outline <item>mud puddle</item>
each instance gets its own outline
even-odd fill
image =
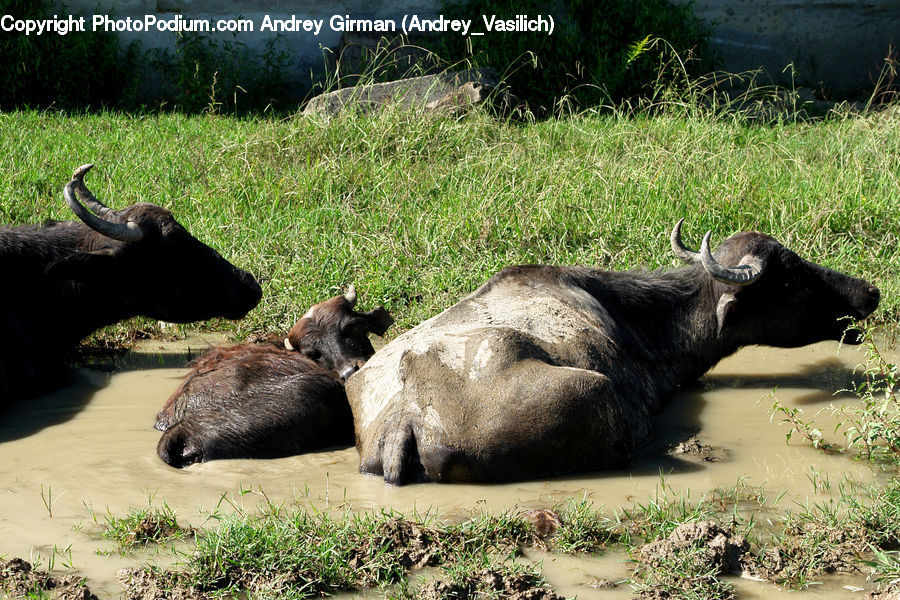
[[[131,510],[166,504],[177,513],[179,522],[201,527],[215,512],[252,507],[263,501],[363,510],[387,506],[404,513],[436,514],[455,520],[479,512],[551,507],[570,498],[587,498],[610,509],[645,502],[663,486],[696,498],[719,486],[733,487],[739,480],[768,489],[773,497],[785,490],[782,506],[835,494],[845,476],[866,484],[876,476],[869,467],[840,456],[829,456],[796,442],[785,444],[786,428],[770,423],[768,395],[774,388],[782,405],[802,408],[807,418],[836,399],[832,391],[850,386],[853,367],[864,359],[862,352],[828,343],[789,350],[752,347],[724,361],[697,384],[677,395],[657,419],[657,449],[682,445],[685,454],[643,457],[631,470],[502,485],[414,485],[400,488],[386,487],[380,478],[359,475],[355,449],[345,448],[282,459],[217,461],[176,471],[158,460],[155,450],[160,433],[153,429],[154,416],[185,373],[186,353],[202,351],[210,340],[176,344],[147,343],[127,357],[114,374],[82,369],[80,383],[48,396],[20,403],[0,417],[0,556],[17,557],[59,569],[70,565],[87,578],[90,589],[103,599],[122,594],[114,575],[119,568],[152,561],[165,566],[173,560],[167,551],[121,557],[112,543],[98,536],[107,515],[123,516]],[[632,592],[626,583],[611,589],[592,587],[594,580],[621,581],[631,573],[623,555],[584,559],[546,555],[541,559],[545,575],[561,595],[583,598],[625,598]],[[739,598],[774,598],[781,595],[772,584],[736,581]],[[852,598],[837,579],[792,598]],[[818,417],[824,431],[831,431],[826,417]]]

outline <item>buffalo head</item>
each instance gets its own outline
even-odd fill
[[[196,239],[165,209],[154,204],[142,202],[121,210],[110,209],[96,199],[82,181],[92,164],[79,167],[64,188],[64,196],[70,208],[95,233],[84,241],[84,249],[49,266],[47,273],[90,289],[102,289],[107,285],[116,286],[121,305],[115,308],[129,315],[141,315],[170,322],[187,322],[219,317],[239,319],[256,306],[262,297],[261,287],[251,274],[235,267],[213,249]]]
[[[353,311],[357,298],[355,288],[351,285],[346,295],[339,295],[314,306],[295,324],[284,341],[285,347],[291,350],[297,350],[327,370],[333,372],[345,381],[363,365],[375,352],[368,336],[370,332],[381,336],[394,321],[382,307],[366,312]]]
[[[879,305],[880,295],[878,288],[862,279],[856,278],[803,259],[770,236],[756,232],[743,232],[726,239],[714,255],[710,250],[710,232],[706,233],[698,253],[682,244],[680,234],[683,218],[675,226],[670,237],[673,253],[686,262],[700,264],[714,281],[717,296],[716,313],[720,336],[729,336],[740,344],[764,344],[782,347],[794,347],[824,340],[841,340],[849,344],[860,344],[861,335],[858,329],[849,328],[852,320],[862,320],[871,314]]]

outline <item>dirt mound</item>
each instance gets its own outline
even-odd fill
[[[486,569],[460,581],[430,581],[423,584],[416,597],[420,600],[466,600],[482,597],[486,594],[491,597],[501,597],[507,600],[563,600],[554,592],[545,586],[533,575],[526,573],[506,573],[493,569]]]
[[[116,578],[124,590],[124,599],[129,600],[204,600],[205,596],[193,588],[172,583],[171,579],[160,574],[138,568],[124,568],[117,571]]]
[[[733,535],[711,520],[685,523],[676,527],[666,539],[649,542],[637,550],[638,565],[634,573],[640,583],[638,596],[643,600],[659,600],[689,596],[723,600],[733,597],[733,593],[718,577],[722,574],[742,572],[742,563],[749,554],[749,543],[742,535]]]
[[[0,590],[12,598],[48,597],[59,600],[97,600],[97,596],[92,593],[85,585],[83,578],[73,575],[54,576],[42,571],[36,571],[30,563],[20,558],[13,558],[0,563]]]
[[[697,553],[697,559],[708,565],[717,567],[719,573],[740,573],[742,569],[742,557],[749,552],[749,544],[743,536],[730,534],[713,521],[701,521],[681,524],[673,530],[667,539],[655,541],[644,545],[639,549],[640,561],[643,565],[653,568],[662,567],[669,563],[675,555],[689,548],[699,548],[703,551]]]
[[[397,518],[392,518],[381,524],[378,531],[381,538],[377,543],[383,548],[387,543],[387,547],[399,553],[398,562],[405,568],[420,568],[438,565],[440,548],[439,539],[439,533],[435,530],[413,522]]]
[[[900,600],[900,583],[895,582],[884,588],[872,591],[862,598],[862,600]]]
[[[547,509],[536,509],[523,512],[523,517],[532,527],[536,535],[540,538],[545,538],[554,535],[559,527],[563,524],[561,519],[554,511]]]
[[[859,532],[822,523],[807,523],[786,530],[778,546],[764,550],[753,561],[745,564],[745,571],[754,577],[771,581],[796,581],[802,574],[813,575],[828,573],[848,573],[860,571],[858,562],[862,536]]]
[[[714,447],[708,444],[703,443],[696,435],[689,438],[679,443],[669,451],[670,454],[686,459],[699,462],[723,462],[729,460],[730,455],[727,449]]]

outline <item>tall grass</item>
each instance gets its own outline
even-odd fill
[[[900,113],[896,106],[869,116],[848,116],[815,121],[753,120],[732,112],[704,110],[695,103],[689,109],[673,104],[663,110],[588,113],[532,124],[501,123],[479,112],[462,119],[390,110],[367,116],[346,113],[329,120],[297,116],[283,120],[166,114],[74,114],[32,111],[0,113],[0,222],[11,225],[72,218],[61,198],[61,188],[75,167],[88,161],[98,165],[86,182],[100,199],[116,207],[147,200],[168,207],[193,234],[263,280],[264,302],[240,324],[214,323],[240,337],[254,330],[284,330],[310,305],[355,282],[364,304],[383,304],[396,316],[395,334],[450,305],[505,265],[520,263],[586,264],[611,269],[674,266],[666,237],[677,218],[687,216],[686,239],[696,242],[710,228],[717,241],[740,230],[757,229],[771,234],[808,259],[869,279],[883,290],[883,303],[874,320],[896,326],[900,312],[897,271],[900,261]]]

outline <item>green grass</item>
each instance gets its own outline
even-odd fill
[[[557,551],[567,553],[589,553],[598,554],[621,538],[617,520],[604,513],[602,507],[596,509],[591,501],[585,498],[578,501],[571,499],[559,510],[559,519],[561,523],[553,538],[553,546]]]
[[[162,507],[149,507],[136,510],[123,517],[107,516],[102,531],[102,537],[116,541],[119,547],[123,551],[153,543],[161,545],[171,541],[185,539],[193,533],[192,529],[180,525],[173,510],[165,502]]]
[[[883,290],[883,303],[874,319],[895,329],[900,320],[900,111],[894,108],[866,117],[841,117],[811,122],[758,121],[696,108],[638,114],[621,111],[573,116],[531,124],[502,123],[478,113],[461,120],[390,111],[373,116],[347,114],[328,121],[302,117],[276,120],[166,114],[116,114],[69,115],[52,111],[0,113],[0,222],[13,225],[71,218],[60,192],[75,167],[89,161],[97,165],[86,181],[99,198],[117,208],[143,199],[168,207],[193,234],[263,280],[264,302],[241,323],[212,323],[238,337],[253,331],[284,331],[308,306],[356,283],[364,307],[383,303],[397,319],[392,336],[451,305],[505,265],[521,263],[587,264],[612,269],[676,265],[666,239],[676,219],[686,215],[685,240],[696,247],[707,228],[714,231],[714,243],[740,230],[755,229],[770,233],[806,258],[869,279]]]
[[[153,571],[165,587],[188,587],[212,596],[262,598],[266,597],[303,598],[333,594],[345,590],[398,586],[402,597],[409,585],[410,568],[440,567],[445,580],[456,586],[481,586],[482,572],[496,567],[509,577],[527,571],[529,583],[540,585],[538,577],[532,571],[505,560],[513,558],[524,538],[524,526],[508,515],[483,515],[460,524],[439,524],[427,519],[409,519],[389,511],[333,514],[311,510],[288,511],[270,506],[257,513],[236,513],[221,517],[216,526],[197,533],[194,548],[177,571]]]
[[[534,547],[553,553],[595,555],[611,550],[631,557],[634,570],[629,583],[639,594],[665,591],[681,598],[732,598],[734,592],[713,552],[712,537],[672,538],[680,524],[697,524],[687,530],[725,532],[736,547],[742,535],[747,540],[740,563],[753,574],[790,589],[804,588],[821,581],[823,575],[834,571],[862,576],[862,569],[880,582],[895,579],[900,572],[896,552],[900,547],[900,479],[865,486],[848,479],[840,484],[839,495],[803,505],[781,506],[781,496],[769,500],[764,489],[739,480],[734,487],[716,489],[695,499],[668,486],[664,481],[648,501],[610,511],[585,499],[565,503],[544,512],[554,513],[557,527],[553,533],[541,533],[526,512],[478,513],[461,522],[447,522],[434,515],[404,515],[386,509],[360,512],[265,504],[256,510],[217,511],[181,546],[164,549],[179,559],[173,568],[145,567],[132,569],[136,588],[151,580],[158,589],[176,590],[182,597],[307,598],[365,589],[378,590],[378,598],[501,598],[528,588],[536,594],[548,593],[541,566],[524,557],[523,549]],[[140,509],[121,518],[107,517],[110,531],[127,531],[125,524],[145,521],[147,509]],[[178,527],[170,510],[154,509]],[[675,539],[686,542],[666,545],[659,542]],[[763,509],[766,519],[755,518]]]

